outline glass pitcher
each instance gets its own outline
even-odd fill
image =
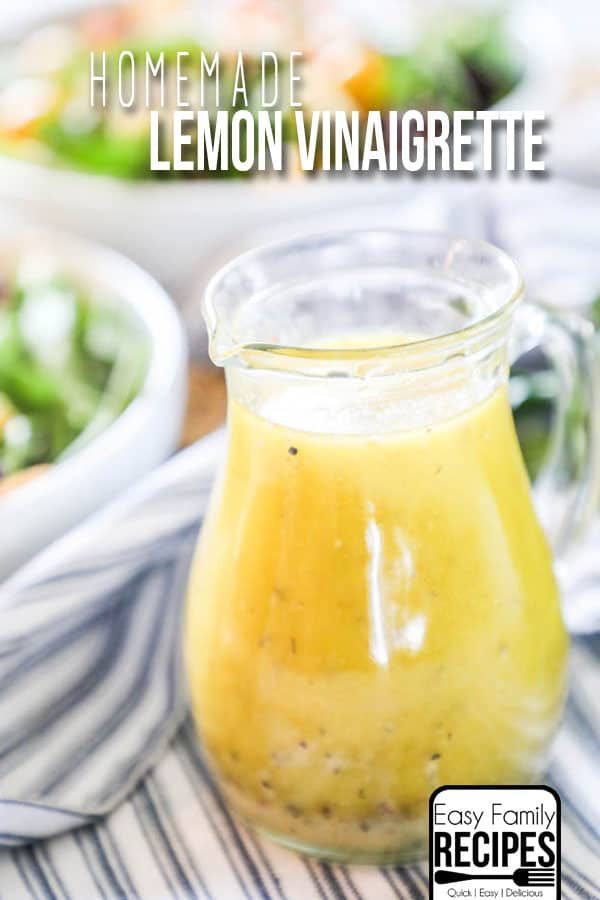
[[[597,408],[590,341],[585,325],[526,305],[516,310],[523,290],[517,268],[504,253],[487,244],[426,233],[358,231],[287,241],[246,254],[216,275],[206,292],[205,309],[213,361],[225,366],[229,398],[228,447],[193,565],[187,612],[185,650],[193,713],[212,772],[227,800],[252,825],[286,845],[330,859],[370,862],[407,862],[426,854],[428,796],[441,784],[527,784],[541,777],[564,700],[567,641],[549,547],[536,516],[507,398],[510,335],[520,351],[541,342],[560,373],[562,387],[548,464],[540,477],[541,511],[555,549],[562,557],[595,508],[597,479]],[[579,460],[567,459],[564,415],[577,391],[581,426]]]

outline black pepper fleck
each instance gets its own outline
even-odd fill
[[[436,761],[440,759],[441,758],[441,754],[438,752],[431,754],[431,759],[432,761]]]
[[[361,831],[366,832],[368,832],[370,827],[368,823],[364,821],[360,823],[360,827]]]
[[[308,746],[306,741],[303,740],[299,742],[299,747],[303,749],[307,749],[307,745]]]
[[[296,447],[292,446],[288,448],[288,453],[293,456],[297,455],[298,454],[298,450]]]
[[[301,814],[301,810],[296,806],[291,804],[286,807],[287,811],[291,816],[295,818],[299,818]]]
[[[325,818],[329,818],[331,816],[332,812],[331,807],[327,805],[324,805],[321,809],[321,813]]]
[[[271,790],[273,788],[272,787],[271,783],[267,780],[262,780],[261,782],[261,786],[265,789],[267,790]]]

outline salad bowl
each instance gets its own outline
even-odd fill
[[[165,284],[178,302],[185,302],[196,278],[228,241],[238,241],[256,228],[284,223],[292,217],[346,209],[359,204],[406,197],[412,190],[407,178],[330,177],[328,173],[306,178],[291,171],[284,177],[235,177],[178,179],[139,177],[125,177],[94,167],[110,155],[90,145],[85,152],[91,154],[84,166],[71,166],[66,158],[59,167],[19,154],[0,154],[0,198],[28,219],[79,233],[107,244],[131,257]],[[341,63],[333,62],[318,75],[324,95],[305,99],[305,108],[333,108],[339,103],[361,108],[450,107],[456,103],[483,107],[494,105],[509,109],[544,109],[551,112],[564,80],[566,58],[555,20],[541,5],[527,2],[511,13],[506,22],[507,47],[498,47],[492,32],[477,51],[484,77],[473,77],[473,83],[486,83],[488,69],[500,54],[503,86],[485,98],[455,93],[455,60],[436,74],[413,48],[407,54],[401,45],[402,33],[391,50],[367,49],[365,68],[347,81],[349,94],[342,91]],[[52,20],[70,27],[86,7],[81,0],[69,0],[69,12]],[[14,29],[12,41],[6,40],[3,48],[18,45],[26,31]],[[383,33],[371,35],[373,49],[391,39]],[[424,46],[436,39],[424,29]],[[465,69],[470,70],[475,63],[471,59]]]
[[[72,236],[31,229],[16,230],[0,227],[0,272],[5,276],[14,269],[16,261],[25,257],[51,259],[59,266],[61,275],[94,297],[95,304],[109,303],[127,314],[144,344],[144,366],[133,397],[105,427],[81,436],[38,475],[9,491],[0,492],[0,579],[4,578],[58,537],[163,461],[176,447],[184,414],[187,350],[184,332],[177,313],[168,295],[154,279],[128,259],[113,251]]]

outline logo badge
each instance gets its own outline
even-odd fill
[[[546,786],[526,787],[491,787],[446,786],[435,791],[430,798],[430,900],[514,900],[534,897],[543,900],[558,900],[560,896],[560,798],[554,790]]]

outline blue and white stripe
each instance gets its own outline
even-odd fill
[[[30,564],[0,589],[0,845],[0,899],[41,898],[45,900],[116,900],[121,898],[207,900],[406,900],[428,896],[426,865],[402,869],[353,868],[308,861],[260,839],[233,818],[208,775],[185,712],[178,634],[190,556],[224,438],[218,433],[180,455],[137,488]],[[571,697],[550,776],[563,798],[563,898],[600,898],[600,637],[578,641],[573,656]]]

